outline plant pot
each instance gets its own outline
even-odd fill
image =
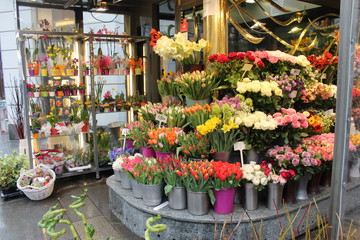
[[[83,73],[85,76],[88,76],[90,72],[90,70],[84,70]]]
[[[79,72],[79,70],[78,69],[74,69],[74,76],[78,76]]]
[[[297,203],[296,194],[297,188],[297,184],[298,182],[294,180],[288,180],[284,187],[283,192],[283,198],[286,204],[293,204]]]
[[[49,92],[40,92],[41,97],[48,97],[49,96]]]
[[[48,73],[47,69],[41,69],[41,76],[47,76],[48,74]]]
[[[184,64],[183,67],[183,71],[184,73],[187,72],[202,71],[204,69],[204,65],[202,64]]]
[[[118,170],[114,170],[114,176],[116,181],[121,182],[121,173],[120,172],[122,171]]]
[[[143,157],[148,158],[155,158],[156,156],[155,150],[151,147],[146,146],[142,147],[141,148],[141,152],[143,156]]]
[[[219,190],[217,190],[213,189],[215,199],[214,210],[216,213],[223,214],[228,214],[233,212],[234,206],[234,201],[236,192],[236,188],[235,187],[233,188],[223,188]]]
[[[125,69],[124,71],[125,75],[130,75],[130,69]]]
[[[40,96],[40,92],[34,92],[33,95],[34,93],[34,97],[39,97]]]
[[[308,195],[307,191],[307,187],[310,177],[309,175],[305,175],[301,177],[300,178],[298,182],[296,195],[296,199],[301,200],[305,200],[309,198]]]
[[[125,189],[132,189],[131,182],[127,175],[124,171],[120,171],[121,186]]]
[[[250,148],[252,149],[248,150],[245,160],[245,163],[248,164],[252,161],[257,162],[255,163],[259,163],[260,162],[259,157],[259,153],[254,150],[256,149]]]
[[[80,96],[81,95],[85,95],[85,89],[79,89]]]
[[[172,156],[175,156],[175,153],[173,152],[161,152],[155,151],[156,157],[158,159],[165,159]]]
[[[64,92],[62,91],[56,91],[56,96],[63,96],[64,94]]]
[[[163,183],[151,185],[144,184],[140,183],[140,184],[142,191],[142,196],[144,204],[144,205],[149,206],[156,206],[160,204],[162,200],[164,189],[164,185]]]
[[[28,69],[29,75],[30,76],[35,76],[35,70],[33,69]]]
[[[66,69],[66,75],[69,76],[74,76],[74,69]]]
[[[209,211],[210,201],[209,196],[207,192],[194,192],[190,190],[187,190],[187,198],[188,212],[193,215],[204,215],[208,213]]]
[[[71,95],[73,95],[73,96],[77,95],[77,90],[71,90]]]
[[[54,97],[55,96],[55,92],[51,91],[53,92],[49,92],[49,95],[50,97]]]
[[[282,205],[282,200],[284,185],[283,185],[279,183],[274,183],[270,182],[269,184],[268,182],[268,190],[267,207],[272,210],[280,209],[280,208]]]
[[[232,152],[216,152],[213,154],[212,155],[215,161],[217,161],[228,162],[230,157],[230,153]]]
[[[51,68],[50,71],[50,75],[53,76],[59,76],[60,74],[60,73],[59,69],[55,68]]]
[[[104,69],[103,71],[103,75],[109,75],[110,72],[109,69]]]
[[[186,103],[187,107],[189,107],[194,106],[197,102],[200,105],[204,106],[205,105],[210,103],[212,101],[210,100],[212,99],[208,98],[201,100],[194,100],[187,97],[186,98]]]
[[[136,198],[141,199],[142,197],[142,189],[140,183],[133,179],[130,179],[133,195]]]
[[[33,137],[34,138],[38,138],[39,137],[39,133],[32,133]]]
[[[16,186],[14,187],[7,188],[3,189],[5,188],[0,189],[1,191],[0,197],[5,200],[6,200],[10,198],[21,196],[23,194],[22,191],[20,191]]]
[[[131,139],[126,139],[125,144],[126,149],[133,149],[134,147],[134,141]]]
[[[39,63],[34,62],[32,63],[28,63],[28,67],[29,71],[30,69],[34,69],[32,70],[34,71],[32,76],[38,76],[39,74],[40,67]],[[29,73],[30,75],[30,72]]]
[[[57,129],[55,128],[51,128],[50,131],[50,135],[59,135],[59,133]]]
[[[244,189],[245,191],[244,207],[245,209],[250,211],[255,210],[258,208],[258,192],[253,183],[245,183]]]
[[[29,91],[28,90],[27,95],[28,98],[33,97],[33,92]]]
[[[70,96],[71,94],[71,90],[65,90],[64,93],[65,96]]]
[[[180,103],[181,101],[179,97],[178,96],[174,96],[168,95],[170,96],[166,96],[162,97],[162,102],[166,104],[176,103]]]
[[[308,183],[307,190],[308,194],[319,194],[320,192],[320,183],[322,172],[322,171],[312,175],[312,176]]]
[[[187,196],[185,187],[173,187],[168,196],[169,206],[171,209],[178,210],[186,209],[186,198]]]

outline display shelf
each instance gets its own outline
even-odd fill
[[[81,95],[77,94],[79,95],[68,95],[58,96],[54,96],[40,97],[42,96],[37,97],[31,96],[33,97],[27,97],[30,98],[36,98],[34,99],[43,98],[57,98],[72,97],[78,97],[87,96],[85,95]]]
[[[57,175],[57,179],[65,178],[70,177],[81,175],[92,173],[96,173],[98,170],[94,167],[92,167],[92,168],[77,172],[65,172],[60,175]]]
[[[36,138],[32,137],[30,138],[32,139],[41,139],[54,138],[58,137],[73,136],[77,136],[81,134],[88,134],[88,133],[92,134],[92,131],[88,131],[86,132],[82,132],[78,134],[74,133],[73,134],[61,135],[60,134],[58,135],[41,136],[40,136]]]

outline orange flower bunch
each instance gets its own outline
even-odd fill
[[[188,121],[189,122],[191,127],[195,129],[197,127],[196,126],[204,124],[209,118],[210,113],[211,109],[211,106],[207,104],[204,106],[202,106],[197,103],[195,105],[184,109],[183,112],[186,116]]]
[[[159,152],[175,152],[177,147],[179,146],[179,137],[185,134],[181,128],[173,127],[172,128],[166,127],[162,127],[164,128],[152,129],[147,133],[149,137],[148,142],[149,145]]]
[[[214,175],[214,170],[212,166],[212,162],[210,162],[206,160],[207,161],[191,162],[193,161],[188,162],[188,163],[184,168],[183,166],[181,171],[186,189],[196,192],[205,192],[211,189],[212,187],[211,180]]]
[[[316,132],[321,132],[323,127],[322,126],[322,119],[321,117],[317,115],[312,115],[314,116],[309,117],[307,120],[309,124],[314,130]]]
[[[359,147],[360,145],[360,134],[352,134],[354,135],[350,135],[350,139],[353,144],[357,147]]]

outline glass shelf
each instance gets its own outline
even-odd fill
[[[92,133],[92,131],[88,131],[86,132],[81,132],[80,134],[72,133],[74,134],[60,135],[61,134],[57,135],[50,135],[46,137],[47,136],[40,136],[36,138],[32,137],[30,138],[33,139],[44,139],[58,137],[73,136],[77,136],[81,134],[86,133],[84,134]]]

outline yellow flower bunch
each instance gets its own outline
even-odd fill
[[[353,144],[358,147],[359,145],[360,147],[360,134],[353,134],[355,135],[350,135],[350,139]]]
[[[214,117],[208,120],[203,124],[196,127],[197,131],[199,131],[201,135],[205,135],[215,130],[220,123],[221,125],[221,121],[218,117]]]
[[[222,128],[220,129],[225,133],[226,133],[230,131],[231,129],[235,129],[239,128],[239,126],[235,124],[234,123],[234,122],[230,120],[229,119],[228,124],[224,124]]]

